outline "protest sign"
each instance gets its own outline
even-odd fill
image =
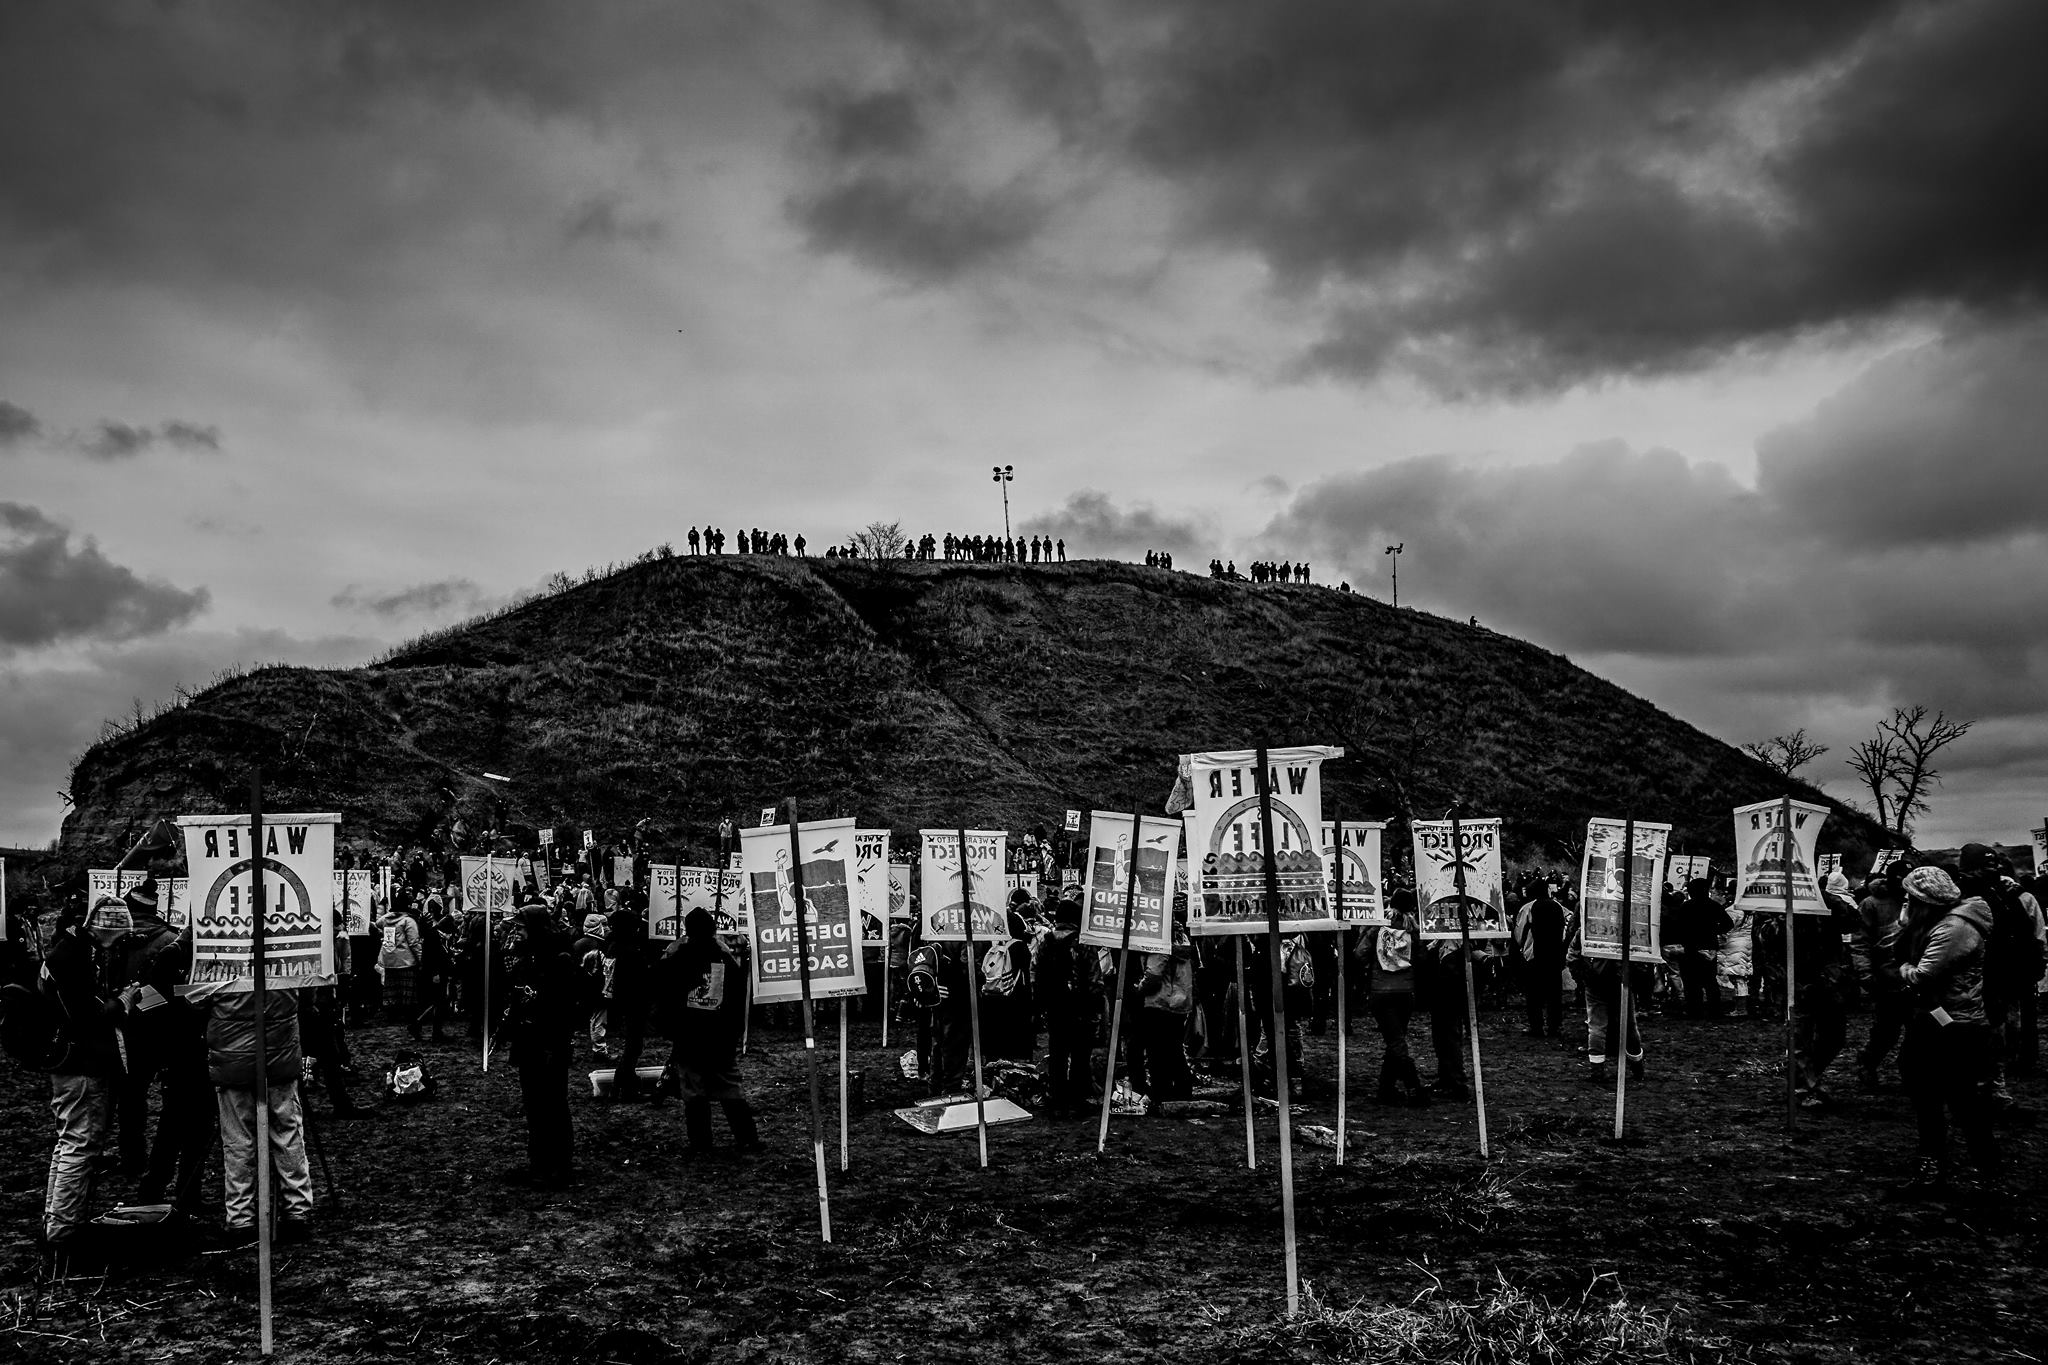
[[[634,858],[614,856],[611,860],[611,882],[614,887],[627,888],[633,886],[634,876]]]
[[[746,933],[748,924],[742,877],[736,869],[723,871],[724,887],[722,896],[718,884],[720,870],[704,867],[651,864],[647,917],[649,938],[673,940],[681,936],[683,919],[693,909],[701,908],[713,916],[715,928],[719,933]]]
[[[1064,831],[1070,833],[1078,833],[1081,829],[1081,811],[1069,808],[1065,813]]]
[[[190,914],[189,879],[185,877],[164,878],[160,882],[160,916],[172,927],[182,929],[188,926]]]
[[[1818,867],[1819,875],[1824,879],[1842,870],[1842,855],[1838,853],[1825,853],[1818,856]]]
[[[1457,849],[1452,848],[1452,821],[1415,821],[1412,825],[1420,936],[1424,941],[1455,940],[1462,938],[1456,880],[1462,869],[1469,934],[1472,939],[1503,939],[1511,936],[1502,888],[1500,837],[1501,821],[1497,818],[1459,819]]]
[[[1092,810],[1089,817],[1089,848],[1084,913],[1079,939],[1083,944],[1114,949],[1123,947],[1126,897],[1132,861],[1133,814]],[[1135,856],[1137,876],[1128,947],[1143,953],[1166,953],[1172,950],[1172,894],[1182,822],[1174,817],[1141,817]]]
[[[538,842],[543,848],[553,847],[555,832],[552,827],[545,827],[538,830]]]
[[[2048,873],[2048,824],[2041,829],[2030,831],[2033,846],[2034,864],[2033,871],[2036,876]]]
[[[911,889],[912,866],[905,863],[891,863],[888,867],[889,889],[889,915],[891,920],[909,918]]]
[[[6,860],[0,857],[0,941],[5,941],[9,935],[9,927],[7,903],[6,872]]]
[[[927,829],[921,830],[922,858],[920,873],[921,935],[924,941],[967,941],[967,911],[963,903],[960,830]],[[983,942],[1009,939],[1004,874],[1007,835],[1003,831],[965,830],[969,880],[973,888],[972,907],[974,935]]]
[[[593,849],[596,844],[594,830],[584,828],[581,832],[581,840],[582,848],[586,851]]]
[[[1686,855],[1672,854],[1667,857],[1667,863],[1664,881],[1683,891],[1691,880],[1708,878],[1710,874],[1710,859],[1704,855]]]
[[[125,869],[117,872],[110,869],[96,869],[88,871],[88,909],[106,898],[119,898],[132,888],[142,883],[149,874],[143,869]]]
[[[354,870],[336,870],[332,876],[332,903],[342,914],[342,934],[357,937],[371,934],[371,904],[373,893],[373,873],[366,869]]]
[[[1582,950],[1585,957],[1619,960],[1624,821],[1593,817],[1588,823],[1580,888]],[[1656,874],[1672,827],[1667,824],[1636,822],[1633,827],[1634,848],[1630,867],[1629,958],[1634,961],[1649,961],[1662,957],[1661,905],[1663,885]]]
[[[1005,890],[1011,893],[1021,889],[1035,901],[1041,897],[1041,874],[1034,872],[1005,874]]]
[[[1389,923],[1382,887],[1382,844],[1386,822],[1360,822],[1344,821],[1341,851],[1344,866],[1343,903],[1338,912],[1346,924],[1353,926],[1379,926]],[[1335,864],[1338,856],[1333,825],[1328,821],[1321,823],[1322,851],[1328,870],[1329,896],[1335,905]]]
[[[1814,869],[1817,865],[1816,842],[1827,815],[1827,807],[1790,800],[1791,829],[1784,828],[1788,803],[1781,799],[1738,808],[1733,813],[1736,850],[1736,906],[1760,913],[1784,913],[1789,884],[1793,913],[1828,914]]]
[[[515,902],[515,888],[519,883],[518,866],[514,859],[461,856],[460,861],[462,902],[464,910],[473,912],[488,909],[492,915],[509,913]]]
[[[884,944],[889,913],[889,831],[885,829],[855,831],[855,848],[857,891],[856,901],[860,912],[862,932],[861,942],[864,947],[879,947]]]
[[[805,943],[812,999],[866,994],[863,958],[860,952],[853,819],[800,823],[796,828],[802,859]],[[803,999],[789,828],[770,825],[741,831],[743,882],[753,927],[752,980],[754,1001],[765,1004]]]
[[[1196,753],[1188,756],[1194,794],[1188,846],[1191,866],[1190,931],[1193,935],[1264,934],[1269,924],[1255,750]],[[1325,745],[1267,750],[1267,774],[1279,894],[1278,913],[1281,933],[1341,928],[1328,900],[1321,846],[1321,761],[1342,756],[1342,749]]]
[[[271,989],[332,985],[335,968],[332,905],[334,841],[338,814],[266,815],[263,822],[265,985]],[[185,843],[194,958],[190,986],[180,987],[180,994],[211,988],[232,992],[252,990],[254,919],[252,872],[259,854],[251,845],[250,815],[179,816]]]

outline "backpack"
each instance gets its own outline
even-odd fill
[[[1024,974],[1012,957],[1012,944],[1005,942],[992,945],[983,956],[981,966],[983,999],[1015,995],[1022,983]]]
[[[38,989],[21,983],[9,983],[0,987],[0,1051],[26,1068],[48,1072],[61,1061],[65,1050],[62,1013],[58,1003]]]
[[[1993,923],[1985,948],[1985,981],[1992,999],[2009,1003],[2023,996],[2043,974],[2042,946],[2034,936],[2034,919],[2016,894],[2001,884],[1988,890],[1984,895],[1992,911]]]

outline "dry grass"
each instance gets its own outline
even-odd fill
[[[1510,1284],[1505,1278],[1472,1300],[1453,1297],[1437,1281],[1407,1304],[1375,1305],[1360,1301],[1342,1309],[1328,1305],[1305,1285],[1301,1312],[1291,1319],[1226,1333],[1230,1357],[1401,1365],[1405,1362],[1463,1362],[1469,1365],[1633,1365],[1649,1362],[1719,1365],[1750,1359],[1727,1338],[1692,1334],[1681,1312],[1634,1306],[1611,1275],[1596,1278],[1578,1298],[1555,1302]]]

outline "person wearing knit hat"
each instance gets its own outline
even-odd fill
[[[1946,1144],[1950,1117],[1961,1130],[1972,1165],[1986,1183],[1997,1181],[2002,1160],[1993,1131],[1989,1086],[1992,1075],[1992,1041],[1983,1000],[1985,953],[1992,925],[1991,909],[1981,898],[1965,895],[1945,869],[1930,866],[1913,869],[1900,883],[1905,900],[1897,943],[1898,974],[1911,1002],[1899,1064],[1914,1106],[1918,1130],[1917,1169],[1902,1191],[1925,1194],[1948,1186],[1952,1177]]]
[[[1908,1003],[1897,973],[1896,943],[1903,900],[1902,879],[1909,869],[1897,863],[1871,877],[1857,906],[1858,928],[1850,940],[1851,963],[1871,1004],[1871,1022],[1865,1044],[1857,1053],[1859,1087],[1865,1093],[1875,1093],[1881,1088],[1880,1069],[1902,1038],[1908,1015]]]

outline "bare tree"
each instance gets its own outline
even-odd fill
[[[1973,721],[1947,722],[1944,712],[1936,711],[1930,719],[1927,706],[1917,705],[1911,708],[1896,708],[1891,720],[1879,723],[1879,733],[1895,741],[1899,751],[1891,829],[1902,839],[1909,839],[1915,818],[1929,809],[1927,794],[1940,783],[1940,772],[1931,765],[1937,752],[1963,737],[1971,729]]]
[[[1877,735],[1854,746],[1851,757],[1846,761],[1870,793],[1878,823],[1886,828],[1891,828],[1890,810],[1895,787],[1902,774],[1902,756],[1898,741],[1881,729]]]
[[[1808,741],[1803,727],[1788,734],[1774,736],[1764,741],[1744,743],[1743,749],[1784,777],[1790,778],[1802,767],[1829,751],[1827,746]]]
[[[853,535],[852,540],[856,552],[860,557],[877,560],[896,557],[902,553],[904,540],[900,522],[884,522],[876,521]]]

